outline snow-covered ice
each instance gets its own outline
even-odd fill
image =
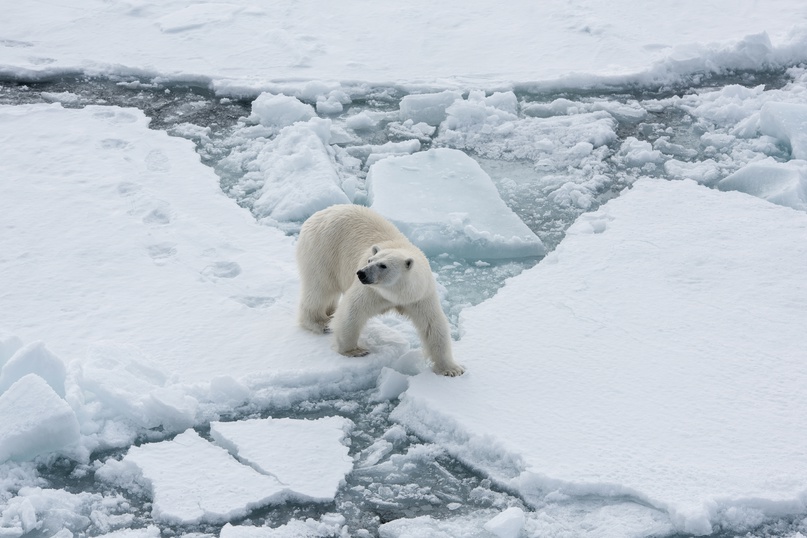
[[[643,82],[664,84],[686,74],[796,63],[805,60],[805,6],[798,0],[779,0],[773,6],[725,0],[705,3],[689,0],[642,9],[625,0],[605,4],[591,0],[570,3],[554,0],[540,3],[520,2],[501,10],[485,2],[453,0],[438,4],[417,0],[402,8],[399,4],[344,5],[337,9],[325,1],[301,4],[285,0],[268,9],[245,0],[216,3],[129,1],[111,6],[100,0],[93,0],[78,7],[54,5],[44,12],[23,4],[10,6],[0,26],[2,53],[0,74],[33,77],[75,72],[98,74],[137,73],[214,82],[215,87],[232,92],[299,89],[312,80],[434,88],[509,87],[518,82],[542,85]],[[318,85],[324,95],[328,85]]]
[[[546,251],[541,241],[504,203],[490,178],[472,158],[457,150],[440,148],[401,157],[389,157],[374,164],[369,171],[367,180],[370,206],[391,221],[416,245],[428,255],[447,253],[460,257],[476,259],[511,258],[542,255]]]
[[[353,469],[353,461],[348,454],[348,447],[342,442],[353,424],[343,417],[326,417],[315,420],[275,419],[256,419],[234,422],[211,422],[211,436],[219,445],[228,449],[232,454],[262,473],[275,477],[291,494],[317,501],[332,501],[345,476]]]
[[[633,495],[669,512],[676,527],[685,533],[708,534],[722,510],[736,509],[776,513],[803,513],[807,471],[803,450],[807,443],[804,354],[807,338],[799,323],[807,296],[804,273],[807,262],[807,215],[739,193],[722,193],[688,182],[644,180],[594,213],[583,215],[568,231],[567,238],[543,263],[511,280],[494,298],[464,312],[456,354],[466,361],[470,373],[454,383],[428,375],[415,376],[393,417],[529,498],[556,489],[568,494]]]

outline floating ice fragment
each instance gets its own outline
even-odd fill
[[[504,203],[490,178],[474,160],[461,151],[440,148],[402,157],[391,157],[378,162],[371,167],[367,179],[372,207],[396,224],[403,233],[427,254],[435,255],[447,252],[458,256],[479,259],[508,258],[542,255],[545,249],[541,241]]]
[[[406,389],[408,385],[408,376],[402,374],[388,367],[383,367],[379,376],[377,384],[377,391],[370,397],[374,401],[381,401],[397,399]]]
[[[9,459],[20,460],[30,460],[39,455],[68,448],[79,441],[79,425],[73,410],[51,387],[47,382],[37,375],[29,374],[16,381],[0,398],[0,463]]]
[[[713,186],[720,178],[723,173],[718,163],[712,159],[707,159],[690,162],[681,161],[676,159],[671,159],[664,163],[664,171],[670,179],[690,179],[707,186]]]
[[[435,126],[439,125],[446,117],[446,108],[458,99],[461,99],[461,93],[449,90],[438,93],[408,95],[403,97],[400,103],[400,118],[402,121],[411,120],[415,123],[423,122]]]
[[[340,186],[340,179],[336,171],[328,149],[331,121],[316,118],[307,122],[289,126],[282,130],[278,136],[261,151],[256,160],[264,180],[260,196],[253,205],[257,217],[266,217],[279,221],[302,221],[317,211],[334,204],[351,203]]]
[[[263,126],[282,128],[298,122],[305,122],[317,116],[313,107],[300,101],[294,97],[280,94],[261,93],[252,104],[252,113],[249,119],[258,122]]]
[[[520,534],[525,522],[525,515],[522,509],[517,507],[509,507],[486,523],[484,525],[484,529],[494,534],[500,538],[517,538]]]
[[[360,131],[369,130],[377,126],[378,120],[374,118],[366,111],[362,111],[347,118],[346,123],[347,127],[355,131]]]
[[[335,115],[341,113],[343,110],[343,105],[338,98],[332,96],[328,96],[330,97],[318,99],[316,102],[316,109],[319,114],[328,115]]]
[[[807,212],[807,161],[797,160],[780,163],[771,158],[749,164],[722,180],[718,184],[719,189],[726,191],[734,190],[739,191],[762,198],[776,204]]]
[[[168,523],[195,524],[203,522],[223,522],[244,516],[251,510],[279,500],[284,488],[274,477],[264,475],[236,461],[227,451],[204,440],[194,430],[188,430],[169,441],[146,444],[130,448],[122,461],[132,463],[139,467],[145,480],[150,484],[153,498],[152,516],[155,520]]]
[[[341,417],[325,417],[315,420],[276,419],[270,418],[231,422],[211,422],[211,435],[215,441],[261,473],[275,477],[290,494],[318,501],[332,501],[346,474],[352,470],[353,462],[348,453],[348,448],[343,442],[353,422]]]
[[[345,519],[341,514],[326,513],[318,521],[308,517],[306,520],[294,519],[285,524],[275,528],[248,526],[234,526],[228,523],[221,530],[220,538],[328,538],[340,536],[346,536]]]
[[[136,529],[123,529],[107,533],[107,534],[100,535],[95,538],[160,538],[161,534],[159,527],[155,525],[151,525],[147,527]],[[189,536],[187,533],[185,536]]]

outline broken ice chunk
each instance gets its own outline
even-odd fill
[[[518,538],[525,523],[525,515],[522,509],[515,507],[510,507],[505,510],[484,524],[484,529],[500,538]]]
[[[800,210],[807,211],[807,162],[798,160],[780,163],[771,158],[749,164],[722,180],[718,184],[719,189],[724,191],[733,190],[739,191],[762,198],[776,204],[785,206]]]
[[[9,459],[22,460],[29,460],[41,455],[73,445],[79,441],[79,425],[73,410],[51,387],[47,382],[37,375],[29,374],[16,381],[0,398],[0,463]]]
[[[491,179],[473,159],[461,151],[441,148],[406,156],[387,158],[373,164],[367,178],[371,207],[392,221],[408,238],[428,255],[448,253],[461,257],[480,259],[515,258],[541,255],[546,251],[541,241],[503,201]]]
[[[34,342],[17,350],[0,371],[0,393],[2,393],[14,383],[26,375],[32,373],[37,375],[48,383],[53,390],[61,397],[65,397],[65,387],[66,369],[63,361],[46,348],[43,342]]]

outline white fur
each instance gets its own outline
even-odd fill
[[[465,369],[453,360],[449,325],[440,305],[428,259],[394,225],[369,208],[353,205],[336,205],[317,212],[303,224],[297,245],[297,260],[302,283],[299,311],[299,322],[301,326],[316,333],[328,332],[329,323],[333,330],[339,353],[349,356],[363,356],[369,352],[358,345],[359,334],[370,317],[395,309],[412,320],[419,333],[426,356],[432,361],[435,373],[451,376],[461,375]],[[360,282],[360,272],[366,283]]]

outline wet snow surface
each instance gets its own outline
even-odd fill
[[[3,231],[0,378],[0,536],[380,536],[637,536],[708,534],[794,537],[807,532],[807,445],[804,391],[807,213],[807,73],[795,68],[767,73],[743,72],[660,88],[558,93],[445,91],[411,94],[397,87],[314,85],[290,95],[224,97],[197,86],[134,78],[68,78],[1,85],[1,110]],[[385,214],[428,252],[468,375],[454,381],[435,377],[423,361],[412,325],[396,316],[382,317],[365,331],[372,357],[348,361],[330,350],[328,340],[301,333],[293,324],[297,282],[292,252],[295,235],[305,217],[332,203],[368,204]],[[163,32],[180,32],[188,21],[213,15],[201,12],[161,20]]]

